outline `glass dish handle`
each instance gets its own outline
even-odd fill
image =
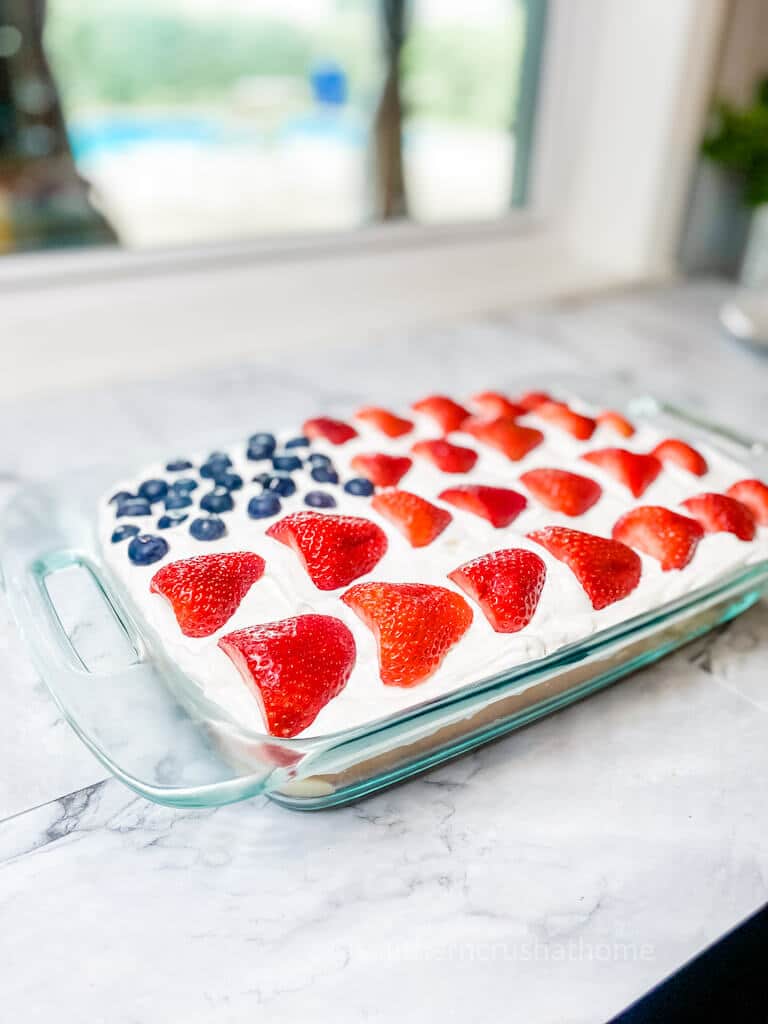
[[[749,437],[733,429],[711,421],[665,401],[649,396],[640,396],[629,401],[629,412],[637,417],[646,416],[656,419],[672,421],[695,430],[705,435],[740,458],[745,458],[765,471],[768,467],[768,442]]]
[[[67,721],[102,763],[134,790],[171,805],[208,806],[258,794],[292,777],[295,766],[277,763],[268,746],[254,742],[245,753],[228,749],[226,722],[203,721],[176,698],[166,671],[148,654],[128,613],[96,565],[78,552],[56,551],[27,563],[23,578],[14,580],[13,613],[39,670]]]

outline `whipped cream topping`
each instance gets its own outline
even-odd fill
[[[759,526],[754,540],[747,543],[728,533],[705,534],[689,566],[664,573],[656,560],[642,554],[642,577],[636,589],[625,598],[597,612],[569,568],[525,535],[547,525],[558,525],[610,537],[613,524],[628,509],[642,505],[661,505],[686,514],[679,502],[697,493],[723,492],[736,481],[753,475],[749,469],[695,438],[692,442],[708,461],[709,471],[699,478],[669,463],[639,499],[606,473],[579,458],[585,451],[614,446],[645,453],[669,435],[640,422],[633,437],[623,438],[601,425],[588,441],[579,441],[532,413],[519,420],[544,432],[545,441],[517,463],[466,434],[454,432],[449,440],[477,451],[480,458],[468,474],[446,474],[418,456],[399,486],[442,506],[436,495],[448,487],[471,483],[515,489],[528,498],[528,506],[509,527],[497,529],[481,518],[446,504],[454,520],[431,545],[417,550],[371,507],[370,499],[347,494],[340,485],[359,474],[349,464],[357,452],[408,455],[415,440],[440,437],[440,431],[428,416],[405,413],[416,425],[411,433],[394,439],[351,417],[359,436],[338,447],[322,440],[313,441],[311,450],[329,455],[340,476],[339,486],[314,482],[307,467],[293,473],[297,494],[281,499],[283,515],[306,509],[302,496],[309,490],[326,490],[336,498],[336,508],[314,511],[366,517],[381,526],[390,541],[388,551],[371,573],[355,581],[422,582],[460,591],[447,577],[448,572],[483,553],[510,547],[533,549],[547,564],[547,580],[532,623],[517,634],[496,634],[478,606],[466,597],[475,617],[467,633],[449,652],[437,672],[421,685],[408,689],[384,686],[379,678],[376,645],[372,633],[338,597],[345,591],[321,592],[315,588],[294,551],[264,534],[279,517],[253,520],[245,512],[249,499],[262,491],[252,478],[271,464],[246,460],[246,442],[228,448],[233,467],[245,479],[244,489],[234,492],[235,510],[222,514],[228,533],[212,543],[194,540],[188,529],[201,496],[210,489],[211,481],[201,480],[187,522],[162,532],[154,528],[162,506],[156,505],[151,517],[117,519],[108,498],[119,489],[134,492],[144,479],[198,476],[192,469],[170,474],[163,463],[149,465],[133,478],[118,481],[99,505],[99,539],[103,557],[171,658],[205,696],[246,729],[267,732],[256,698],[217,643],[220,636],[238,628],[311,612],[336,616],[350,627],[357,645],[357,662],[345,689],[327,704],[302,736],[318,736],[364,724],[446,694],[464,685],[552,653],[566,645],[680,597],[740,567],[768,558],[768,528]],[[196,555],[237,550],[253,550],[266,560],[265,574],[248,592],[235,614],[218,632],[202,640],[184,637],[165,598],[150,592],[150,579],[164,564]],[[601,499],[583,515],[571,518],[541,506],[518,480],[528,470],[542,467],[566,469],[596,479],[604,489]],[[170,550],[162,560],[148,566],[134,566],[127,557],[127,542],[110,543],[115,523],[135,523],[142,532],[156,533],[168,541]],[[568,403],[579,412],[596,414],[587,404],[573,398]],[[277,433],[278,447],[297,432]],[[208,453],[202,452],[192,459],[198,467]]]

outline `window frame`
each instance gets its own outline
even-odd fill
[[[108,247],[9,254],[0,259],[0,291],[147,274],[178,274],[234,265],[291,265],[313,259],[346,261],[351,256],[365,257],[372,272],[378,259],[386,266],[398,252],[429,249],[431,259],[440,260],[442,251],[464,251],[468,270],[501,242],[509,242],[522,255],[527,245],[551,244],[553,257],[605,266],[606,283],[624,275],[643,277],[668,274],[690,169],[706,107],[728,0],[645,0],[643,5],[622,6],[606,0],[523,0],[546,15],[546,36],[527,74],[528,95],[537,97],[522,114],[529,137],[526,152],[530,162],[526,204],[493,221],[434,225],[405,222],[374,223],[352,231],[258,237],[241,241],[136,250]],[[637,145],[641,145],[651,167],[637,214],[622,235],[610,231],[596,251],[587,236],[589,224],[608,220],[612,201],[622,204],[617,184],[636,159],[625,147],[611,154],[610,178],[603,167],[600,131],[625,112],[641,114]],[[665,30],[665,46],[654,72],[661,86],[644,98],[626,77],[615,77],[625,55],[636,49],[635,41],[661,27]],[[662,102],[664,121],[660,131],[653,132],[651,101]],[[659,182],[659,169],[672,167],[674,182]],[[679,132],[678,143],[673,143],[671,125]],[[651,218],[654,234],[648,237]]]

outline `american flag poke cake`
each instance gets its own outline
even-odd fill
[[[227,450],[185,455],[147,466],[106,493],[99,509],[99,542],[109,569],[167,657],[212,701],[249,729],[279,737],[318,736],[369,723],[545,655],[702,587],[742,566],[768,557],[768,486],[722,452],[570,397],[534,392],[514,396],[488,391],[461,402],[441,394],[422,398],[403,411],[367,405],[344,419],[315,415],[297,429],[274,432],[265,427]]]

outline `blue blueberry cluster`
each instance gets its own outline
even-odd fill
[[[271,468],[260,471],[251,479],[262,486],[262,493],[251,499],[247,507],[248,515],[255,519],[270,518],[280,514],[282,507],[280,499],[295,495],[297,487],[291,473],[306,467],[313,481],[319,484],[339,485],[340,477],[329,456],[316,452],[303,452],[310,447],[310,440],[303,435],[288,439],[279,451],[274,435],[262,432],[252,435],[249,439],[246,453],[249,460],[256,462],[269,462]],[[335,508],[338,502],[330,491],[313,488],[304,495],[304,503],[311,508]],[[353,478],[344,484],[345,492],[357,496],[371,496],[374,487],[365,478]]]
[[[226,452],[214,451],[208,455],[197,470],[198,479],[188,473],[194,470],[193,462],[181,457],[169,461],[165,467],[170,479],[153,478],[141,482],[135,493],[120,490],[110,499],[118,519],[158,515],[155,506],[162,506],[155,525],[158,531],[172,530],[186,523],[190,535],[198,541],[214,541],[226,535],[227,529],[223,516],[236,508],[235,493],[244,487],[243,477],[235,471],[232,460]],[[262,464],[251,480],[261,485],[261,493],[249,498],[246,515],[255,520],[277,517],[282,512],[282,500],[296,494],[298,485],[291,474],[306,468],[315,484],[338,486],[342,482],[330,456],[310,450],[310,440],[302,435],[292,437],[279,447],[273,433],[260,432],[249,436],[245,453],[249,461]],[[113,544],[129,540],[127,550],[130,561],[137,565],[148,565],[164,557],[170,548],[165,538],[142,532],[138,525],[117,523],[111,537]],[[303,496],[304,504],[310,508],[329,509],[336,507],[338,501],[330,490],[318,488],[307,491]],[[366,478],[357,477],[344,481],[343,490],[350,495],[367,498],[374,493],[374,487]],[[201,482],[211,487],[196,495]],[[194,505],[199,506],[200,514],[195,514]]]
[[[179,476],[170,483],[164,479],[154,478],[141,482],[135,494],[125,491],[117,492],[109,501],[115,505],[116,518],[128,517],[133,518],[155,515],[154,506],[162,504],[164,510],[156,520],[157,530],[167,530],[180,525],[188,518],[188,513],[180,511],[193,505],[192,493],[199,485],[195,478]],[[128,558],[133,564],[141,566],[150,565],[164,557],[168,553],[169,545],[165,539],[149,533],[142,533],[137,525],[118,523],[111,536],[112,543],[119,543],[131,538],[127,551]],[[166,464],[166,470],[170,473],[180,473],[194,468],[189,460],[179,458]]]

